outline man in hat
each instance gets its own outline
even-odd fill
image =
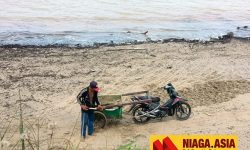
[[[98,93],[100,90],[101,89],[97,86],[97,82],[95,81],[91,81],[88,87],[85,88],[81,90],[77,97],[77,102],[80,104],[81,108],[81,135],[84,139],[86,136],[86,130],[88,126],[88,135],[93,135],[94,129],[94,110],[88,109],[91,107],[97,107],[97,109],[102,110],[103,108],[100,104],[99,100],[98,99]]]

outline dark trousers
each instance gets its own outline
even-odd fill
[[[92,135],[94,131],[94,113],[93,111],[85,112],[82,111],[81,120],[81,135],[82,137],[86,137],[86,131],[88,127],[88,135]]]

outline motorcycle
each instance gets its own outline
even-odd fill
[[[151,119],[155,119],[157,118],[162,119],[163,117],[172,116],[176,115],[177,120],[185,120],[189,118],[191,114],[191,107],[188,103],[186,99],[182,98],[175,90],[175,89],[171,83],[168,83],[165,87],[164,85],[164,90],[166,90],[170,97],[170,99],[163,104],[161,106],[160,102],[160,98],[159,97],[147,96],[135,96],[130,100],[135,101],[142,101],[146,99],[150,99],[153,101],[149,102],[141,103],[134,105],[130,108],[132,112],[134,122],[139,123],[144,123],[150,120]]]

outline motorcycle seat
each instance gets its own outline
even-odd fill
[[[160,98],[158,97],[152,97],[151,96],[152,102],[160,102]]]
[[[160,100],[160,98],[159,97],[149,96],[139,96],[137,97],[141,100],[150,99],[152,99],[152,102],[159,102]]]

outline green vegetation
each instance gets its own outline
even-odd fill
[[[145,149],[138,148],[135,143],[135,141],[131,141],[123,145],[121,145],[116,149],[119,150],[143,150]]]

